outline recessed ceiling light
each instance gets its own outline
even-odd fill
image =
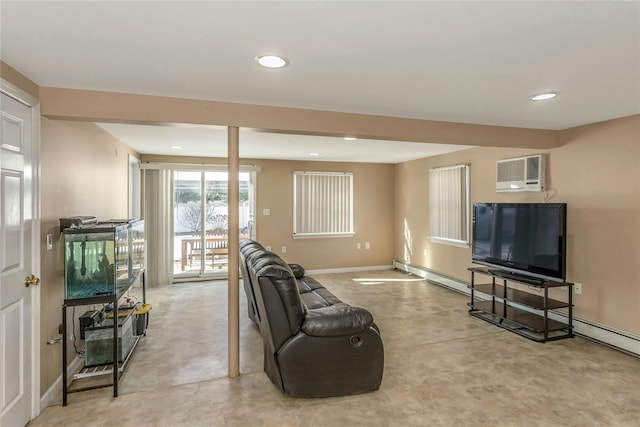
[[[264,67],[269,68],[282,68],[288,65],[288,60],[282,57],[271,55],[265,55],[263,56],[256,56],[255,59],[258,64]]]
[[[344,140],[349,141],[357,140],[357,138],[355,137],[344,137]]]
[[[170,147],[171,149],[180,150],[184,148],[180,146],[174,146],[176,145]]]
[[[530,98],[533,101],[538,101],[551,99],[556,97],[557,95],[557,93],[553,92],[547,92],[549,93],[544,93],[536,95]]]
[[[308,154],[311,156],[319,156],[320,154],[321,153],[313,152]]]

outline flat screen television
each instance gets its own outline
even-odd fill
[[[472,262],[494,268],[492,272],[498,275],[511,275],[534,282],[545,280],[564,282],[566,274],[566,216],[567,206],[563,203],[475,203],[473,207]]]

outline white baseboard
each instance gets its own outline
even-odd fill
[[[451,278],[423,267],[406,263],[394,259],[393,264],[393,268],[413,274],[417,276],[433,282],[441,286],[466,294],[470,294],[468,287],[468,283],[466,283],[457,279]]]
[[[326,269],[310,270],[305,270],[305,274],[323,274],[338,273],[359,272],[363,271],[386,270],[390,270],[394,268],[393,265],[382,265],[380,266],[351,267],[343,268]]]
[[[599,324],[588,320],[579,318],[574,316],[573,321],[573,329],[575,334],[615,348],[638,357],[640,357],[640,337],[624,331],[617,330],[608,326]],[[395,260],[393,262],[393,268],[410,273],[423,278],[435,284],[457,291],[466,295],[470,295],[470,291],[468,287],[469,283],[453,278],[451,278],[421,266],[414,265]],[[561,321],[566,322],[567,314],[559,312],[551,312],[549,317]]]
[[[45,408],[51,405],[55,401],[56,397],[62,393],[62,373],[45,393],[41,398],[40,404],[41,412]],[[67,368],[67,375],[70,379],[76,371],[83,365],[83,361],[80,357],[76,356],[69,366]]]
[[[577,334],[589,339],[615,348],[640,358],[640,337],[628,333],[624,331],[620,331],[605,325],[598,324],[590,321],[574,317],[574,332]]]

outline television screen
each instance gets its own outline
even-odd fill
[[[497,268],[496,273],[518,274],[533,278],[557,281],[565,281],[566,239],[566,203],[476,203],[473,207],[473,225],[472,262]]]

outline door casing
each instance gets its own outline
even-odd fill
[[[40,208],[40,107],[39,100],[28,94],[16,86],[3,79],[0,79],[0,92],[27,106],[31,109],[32,121],[31,136],[31,166],[32,170],[31,193],[32,228],[31,241],[31,271],[36,277],[41,277],[40,262],[40,221],[41,217]],[[30,321],[31,325],[31,362],[29,368],[31,372],[31,396],[30,400],[31,414],[31,419],[36,418],[40,413],[41,404],[40,395],[40,322],[41,307],[40,300],[40,290],[42,285],[29,287],[31,294]]]

